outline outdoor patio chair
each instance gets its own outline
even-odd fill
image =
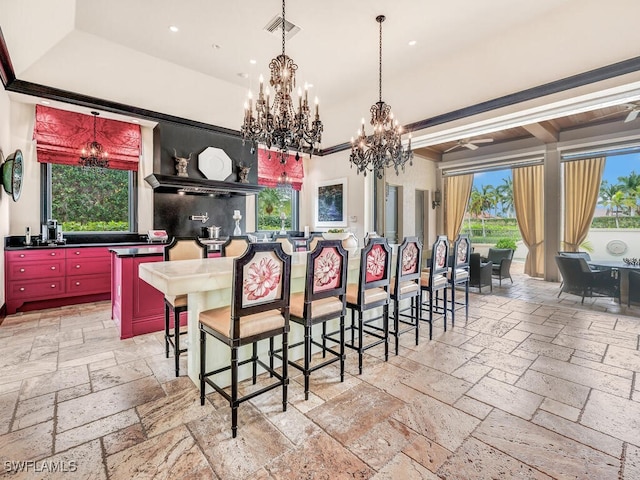
[[[492,269],[493,265],[491,261],[484,263],[481,261],[481,257],[479,253],[473,253],[470,255],[469,268],[469,287],[479,288],[479,293],[482,293],[482,286],[489,286],[492,293]]]
[[[592,271],[584,258],[575,258],[558,255],[555,259],[563,279],[563,283],[560,291],[558,294],[558,299],[563,292],[581,296],[584,304],[584,297],[611,297],[616,298],[620,303],[620,279],[617,269],[598,271]]]
[[[511,249],[506,249],[490,248],[487,257],[481,261],[486,262],[492,262],[492,276],[499,278],[499,283],[500,287],[502,278],[509,278],[513,284],[513,280],[510,274],[510,268],[512,261],[514,251]]]

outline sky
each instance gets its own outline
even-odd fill
[[[603,180],[607,180],[610,184],[614,184],[618,183],[617,177],[626,176],[632,171],[640,174],[640,153],[632,153],[634,154],[618,155],[608,157],[605,166],[605,170],[603,176]],[[511,168],[503,170],[479,173],[474,174],[474,186],[481,190],[483,185],[493,185],[495,188],[503,183],[502,178],[511,178]]]

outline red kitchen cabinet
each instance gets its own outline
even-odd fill
[[[5,279],[7,314],[13,314],[19,309],[44,308],[87,301],[107,300],[110,296],[110,280],[111,272],[109,247],[60,247],[39,249],[10,250],[5,252]]]

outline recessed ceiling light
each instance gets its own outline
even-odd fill
[[[242,78],[248,78],[249,76],[249,74],[244,72],[240,72],[242,73],[238,73],[237,75]]]
[[[412,40],[408,42],[408,45],[410,46],[414,46],[418,43],[417,42],[416,40]]]
[[[49,105],[50,103],[49,101],[43,100],[42,99],[41,104],[45,105]]]
[[[254,59],[250,59],[249,62],[250,64],[254,65],[258,62]]]
[[[170,31],[175,33],[179,31],[179,28],[177,27],[178,26],[173,25],[169,26],[169,28]]]

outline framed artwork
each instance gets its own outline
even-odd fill
[[[319,228],[347,227],[347,178],[338,179],[320,182],[317,184],[315,216],[315,226]]]

